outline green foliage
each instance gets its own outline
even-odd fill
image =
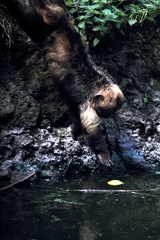
[[[142,24],[144,20],[154,21],[154,20],[160,12],[160,0],[101,0],[66,0],[66,4],[68,7],[71,14],[74,14],[76,27],[85,40],[92,42],[93,46],[97,45],[102,37],[110,31],[114,27],[118,28],[123,34],[123,25],[129,24],[131,26],[135,24]]]
[[[148,94],[145,93],[143,97],[143,101],[144,103],[148,103],[149,102],[149,98]]]

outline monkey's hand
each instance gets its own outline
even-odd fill
[[[115,164],[112,162],[110,154],[106,153],[99,153],[101,154],[97,154],[97,157],[100,162],[104,165],[105,165],[110,168]]]

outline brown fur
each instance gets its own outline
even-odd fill
[[[53,62],[62,63],[68,61],[71,57],[71,47],[68,39],[65,33],[58,31],[54,31],[50,36],[51,39],[52,37],[52,43],[48,47],[47,59],[49,59],[50,63]],[[53,50],[54,48],[54,52]],[[52,68],[52,65],[51,66]]]

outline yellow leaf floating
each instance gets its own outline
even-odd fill
[[[116,186],[124,184],[122,181],[118,180],[110,180],[112,181],[108,181],[107,183],[112,186]]]

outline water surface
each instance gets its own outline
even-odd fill
[[[84,193],[71,191],[69,190],[84,189],[143,189],[160,188],[160,177],[157,175],[147,175],[124,176],[121,180],[125,183],[122,186],[112,187],[107,184],[108,178],[99,179],[75,180],[62,181],[57,183],[44,181],[37,181],[27,185],[18,187],[17,189],[4,192],[0,194],[0,239],[3,240],[90,240],[120,240],[124,239],[133,240],[145,240],[149,239],[160,240],[160,192],[140,193],[114,193],[110,192],[106,193]]]

